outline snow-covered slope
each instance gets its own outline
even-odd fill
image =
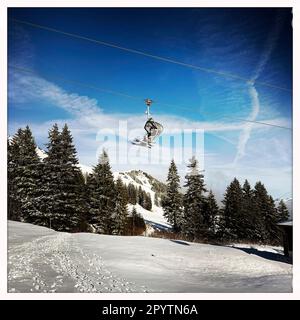
[[[146,234],[148,235],[156,229],[163,230],[172,228],[166,219],[163,215],[163,211],[161,207],[155,205],[155,193],[157,193],[159,201],[161,197],[161,194],[165,191],[166,187],[165,185],[153,177],[146,173],[140,170],[131,170],[133,171],[121,172],[114,172],[114,178],[116,181],[119,177],[125,185],[133,184],[137,188],[141,187],[145,192],[150,194],[152,202],[152,210],[148,211],[139,205],[135,205],[136,210],[143,217],[145,221],[147,226],[147,230]],[[129,205],[129,210],[132,210],[132,205]]]
[[[151,197],[152,203],[154,203],[155,192],[156,194],[157,192],[160,197],[159,193],[161,192],[161,193],[165,191],[166,186],[158,180],[146,173],[140,170],[130,170],[132,171],[122,172],[114,172],[114,178],[116,179],[121,178],[122,182],[127,185],[131,183],[132,184],[137,188],[141,187],[145,192],[149,193]]]
[[[163,211],[161,207],[159,207],[155,206],[152,210],[153,211],[149,211],[145,209],[139,205],[138,204],[134,206],[129,204],[128,207],[130,213],[133,207],[135,207],[137,212],[138,213],[144,218],[146,225],[147,228],[145,234],[147,236],[151,235],[155,230],[170,230],[171,226],[163,215]]]
[[[264,258],[261,254],[250,254],[239,248],[234,248],[147,237],[113,236],[83,233],[73,234],[56,232],[46,228],[24,223],[8,221],[8,292],[161,292],[292,292],[292,266],[288,263],[276,261],[273,257]]]

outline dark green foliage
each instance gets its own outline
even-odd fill
[[[134,205],[137,204],[138,199],[137,190],[134,185],[130,183],[127,187],[128,197],[128,201],[129,203]]]
[[[224,206],[222,213],[222,232],[224,237],[229,240],[234,240],[238,239],[242,232],[241,226],[242,216],[242,206],[243,194],[241,186],[238,180],[235,178],[228,187],[227,187],[223,202]]]
[[[269,196],[265,187],[261,182],[257,182],[254,189],[254,206],[260,221],[260,229],[259,229],[261,237],[261,241],[265,243],[269,242],[270,243],[279,243],[280,238],[279,234],[281,234],[277,225],[277,212],[273,198]]]
[[[169,223],[172,225],[174,231],[176,232],[180,231],[182,223],[182,197],[179,191],[180,189],[180,178],[174,160],[172,160],[169,169],[167,180],[167,190],[162,202],[162,206],[164,211],[164,215]]]
[[[273,198],[269,195],[265,187],[261,182],[257,182],[253,190],[246,179],[242,188],[241,187],[238,180],[235,178],[229,186],[227,187],[223,202],[224,206],[221,211],[222,215],[219,221],[218,232],[217,234],[220,239],[228,241],[246,241],[263,243],[278,244],[280,243],[280,232],[277,225],[278,219],[278,213],[275,206]]]
[[[193,240],[202,238],[206,234],[207,230],[204,221],[204,217],[203,213],[205,200],[204,193],[206,190],[204,184],[204,176],[199,172],[198,167],[198,162],[194,157],[190,160],[189,166],[188,164],[189,172],[186,176],[186,180],[185,187],[187,187],[186,195],[185,193],[184,198],[184,208],[183,221],[182,226],[184,235],[189,239]]]
[[[8,145],[8,215],[9,219],[29,222],[31,214],[35,211],[34,200],[36,193],[38,182],[38,178],[40,174],[40,161],[36,152],[36,145],[30,129],[28,126],[24,129],[19,129],[16,134]]]
[[[121,179],[119,178],[116,182],[115,189],[116,193],[115,208],[113,217],[114,219],[114,232],[112,233],[119,235],[123,235],[125,232],[128,214],[127,207],[127,194]]]
[[[115,190],[115,186],[111,169],[109,162],[107,153],[104,150],[100,157],[97,166],[93,167],[93,172],[90,176],[88,180],[89,195],[90,203],[90,213],[89,222],[94,225],[98,232],[108,234],[112,234],[114,230],[114,218],[113,216],[115,208],[116,194]]]
[[[281,200],[278,205],[277,210],[277,222],[284,222],[288,220],[289,218],[289,213],[287,207],[284,202],[285,201]]]
[[[240,238],[249,241],[254,242],[261,241],[262,238],[263,222],[259,213],[255,205],[254,198],[254,191],[247,180],[245,180],[242,190],[243,194],[242,206],[241,213],[241,217],[244,219],[240,223]]]
[[[44,160],[44,174],[41,189],[41,196],[38,200],[38,206],[39,210],[33,218],[38,224],[47,226],[60,231],[75,231],[79,230],[82,223],[82,216],[84,209],[83,190],[84,178],[78,166],[78,161],[72,137],[67,125],[64,126],[61,134],[56,123],[49,132],[49,141],[47,145],[47,156]]]
[[[144,189],[143,191],[140,185],[137,191],[137,203],[145,209],[151,211],[152,209],[152,202],[150,194],[145,192]]]
[[[127,235],[141,235],[146,230],[146,226],[145,222],[143,218],[140,214],[138,214],[135,208],[134,206],[131,212],[131,215],[127,217],[127,224],[124,233]]]
[[[10,143],[8,139],[7,150],[7,154],[8,152],[7,159],[8,164],[7,167],[7,176],[8,182],[7,191],[8,213],[8,219],[18,221],[20,221],[21,217],[21,199],[18,198],[18,191],[15,182],[17,166],[17,162],[16,160],[19,146],[17,133],[14,138],[14,143]]]
[[[210,237],[213,237],[216,231],[216,219],[219,212],[219,208],[216,201],[215,197],[211,189],[210,191],[206,199],[205,198],[203,213],[203,222],[207,231],[207,235]]]

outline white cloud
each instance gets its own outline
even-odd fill
[[[282,18],[278,15],[275,22],[274,27],[271,32],[266,42],[262,55],[256,68],[249,84],[249,93],[251,98],[252,104],[252,109],[250,114],[247,120],[255,121],[260,111],[260,102],[258,93],[255,87],[255,82],[259,77],[264,69],[274,49],[282,27]],[[253,127],[253,123],[246,123],[239,137],[239,140],[237,148],[237,152],[233,162],[234,165],[237,165],[238,161],[243,158],[245,154],[245,150],[247,143],[251,136],[251,132]]]
[[[236,165],[241,158],[245,155],[245,150],[247,143],[250,138],[251,132],[253,127],[253,123],[250,123],[250,122],[245,124],[243,130],[240,135],[239,138],[238,146],[237,147],[237,151],[233,164]],[[249,90],[250,95],[252,100],[252,109],[251,113],[248,118],[249,121],[254,121],[257,117],[259,113],[260,107],[259,99],[257,91],[253,85],[250,85]]]

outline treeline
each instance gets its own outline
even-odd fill
[[[228,242],[237,241],[241,241],[276,244],[280,242],[281,236],[281,232],[277,224],[288,219],[288,211],[286,205],[281,200],[277,208],[273,199],[268,193],[265,187],[261,182],[257,182],[253,189],[246,179],[242,186],[235,177],[227,188],[222,203],[222,208],[219,207],[212,191],[205,188],[204,175],[199,171],[197,160],[193,157],[188,165],[189,172],[185,177],[185,182],[184,186],[187,191],[183,194],[180,190],[180,180],[175,163],[171,160],[167,180],[167,192],[162,202],[165,217],[173,227],[174,232],[180,234],[186,239],[193,241]]]
[[[145,209],[151,211],[152,209],[152,202],[150,194],[145,192],[140,185],[138,188],[136,187],[131,183],[129,183],[127,187],[126,186],[127,192],[128,202],[133,205],[139,204],[141,206]]]
[[[108,157],[104,150],[91,174],[84,176],[79,168],[77,156],[72,137],[66,124],[60,131],[56,123],[49,131],[46,155],[45,159],[40,159],[36,151],[36,145],[30,128],[19,129],[12,139],[8,141],[8,218],[12,220],[28,222],[58,230],[71,232],[88,231],[107,234],[124,235],[141,234],[145,229],[145,221],[134,209],[129,213],[127,204],[140,205],[150,211],[152,206],[150,194],[132,184],[125,186],[120,178],[114,181]],[[260,181],[252,188],[247,180],[242,184],[235,178],[227,188],[220,208],[212,191],[206,189],[203,174],[199,171],[197,160],[192,158],[188,166],[189,171],[185,178],[185,194],[180,191],[180,180],[175,163],[171,162],[167,179],[167,187],[161,200],[156,196],[154,200],[156,205],[161,202],[165,216],[173,227],[173,231],[191,241],[243,241],[265,243],[279,243],[281,235],[277,223],[288,219],[288,211],[283,201],[276,207],[273,199],[268,193],[264,185]]]
[[[78,160],[72,137],[66,124],[60,132],[56,123],[49,132],[46,155],[44,159],[39,158],[36,151],[36,144],[30,128],[19,129],[12,139],[8,141],[8,218],[12,220],[21,221],[49,227],[55,230],[72,232],[85,231],[92,231],[107,234],[126,235],[141,234],[146,227],[143,218],[133,209],[129,215],[127,204],[139,204],[149,211],[152,207],[152,202],[149,194],[131,184],[127,187],[120,178],[115,183],[107,155],[104,150],[91,174],[84,176],[78,166]]]

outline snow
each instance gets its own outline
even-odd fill
[[[287,226],[293,226],[293,221],[285,221],[287,222],[278,223],[278,225]]]
[[[40,148],[38,147],[36,147],[36,152],[39,158],[43,160],[44,159],[48,156],[46,152]]]
[[[292,292],[292,265],[283,260],[266,259],[262,255],[250,254],[239,248],[185,242],[181,241],[146,237],[131,237],[113,236],[83,233],[72,234],[57,232],[46,228],[24,223],[8,221],[8,288],[10,292]],[[265,250],[263,246],[259,249]]]
[[[151,232],[152,234],[154,230],[170,230],[171,226],[163,215],[163,211],[161,207],[158,207],[153,205],[153,207],[152,211],[149,211],[137,204],[138,205],[129,205],[128,204],[129,214],[134,206],[135,207],[137,212],[138,213],[143,217],[147,226],[147,230],[146,235],[151,235]]]
[[[123,183],[123,184],[127,185],[131,183],[132,184],[137,188],[141,187],[145,192],[150,194],[151,198],[152,204],[154,204],[155,192],[151,189],[152,187],[151,183],[150,183],[148,178],[145,176],[143,172],[139,170],[137,174],[135,176],[136,180],[133,179],[130,175],[131,172],[115,172],[113,173],[115,181],[116,180],[120,177]],[[139,182],[136,181],[137,179]]]
[[[145,192],[150,194],[152,203],[152,210],[148,211],[138,204],[134,206],[132,205],[128,205],[129,212],[131,212],[132,208],[135,207],[138,213],[144,218],[147,228],[146,235],[150,235],[155,230],[166,230],[171,229],[171,226],[163,215],[163,209],[155,205],[155,193],[152,189],[152,185],[148,178],[144,173],[144,172],[139,170],[137,173],[134,173],[135,179],[132,178],[133,171],[125,172],[113,172],[114,180],[120,178],[125,185],[133,184],[137,188],[141,187]]]
[[[284,254],[283,251],[283,247],[278,246],[262,245],[251,244],[241,243],[236,243],[228,246],[231,247],[241,249],[250,249],[257,250],[263,252],[268,252],[278,254],[278,253],[282,255]]]
[[[78,166],[84,175],[87,174],[91,174],[93,170],[92,167],[84,165],[84,164],[79,163]]]

